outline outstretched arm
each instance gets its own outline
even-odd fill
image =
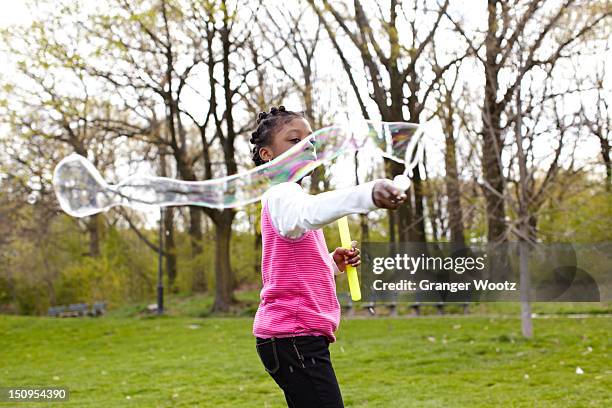
[[[406,198],[404,194],[394,187],[390,180],[380,179],[352,187],[311,195],[305,192],[301,186],[296,183],[282,183],[273,187],[265,194],[264,199],[267,203],[273,225],[282,236],[293,239],[299,238],[309,230],[316,230],[346,215],[356,213],[364,214],[379,208],[397,208]]]
[[[267,202],[269,212],[274,226],[282,236],[293,239],[299,238],[309,230],[316,230],[346,215],[353,213],[366,213],[377,208],[372,199],[373,182],[366,183],[358,186],[311,195],[305,192],[301,186],[296,183],[289,182],[279,184],[271,188],[264,197]]]

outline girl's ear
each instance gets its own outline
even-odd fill
[[[259,151],[259,155],[264,162],[268,162],[268,161],[272,160],[273,156],[271,151],[269,147],[261,147]]]

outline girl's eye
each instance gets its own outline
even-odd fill
[[[290,140],[292,141],[291,142],[295,143],[296,144],[300,142],[302,140],[298,138],[294,138]]]

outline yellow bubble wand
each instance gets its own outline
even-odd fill
[[[361,300],[361,293],[359,284],[359,280],[356,268],[354,266],[347,264],[346,267],[346,271],[352,300],[357,301]],[[338,219],[338,224],[340,236],[341,244],[343,248],[352,249],[350,233],[347,216]]]

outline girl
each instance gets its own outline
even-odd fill
[[[301,188],[301,181],[280,183],[268,189],[262,198],[261,230],[262,238],[262,276],[263,286],[260,296],[260,303],[254,320],[253,333],[256,338],[256,350],[266,370],[284,392],[288,407],[343,407],[342,397],[330,358],[329,344],[335,341],[334,333],[340,321],[340,306],[336,296],[334,276],[345,271],[347,264],[358,266],[361,262],[355,240],[351,249],[337,248],[329,254],[321,227],[351,213],[366,213],[378,208],[396,209],[406,199],[406,195],[393,186],[390,180],[381,179],[350,188],[310,195]],[[249,141],[254,145],[252,153],[255,164],[260,165],[275,158],[312,133],[312,129],[302,113],[289,111],[282,106],[258,114],[257,127]]]

